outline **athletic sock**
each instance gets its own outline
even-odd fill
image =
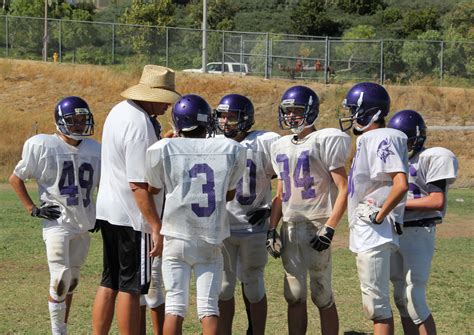
[[[48,301],[48,303],[51,322],[52,332],[53,335],[67,335],[67,326],[65,322],[66,309],[66,305],[65,301],[58,303]]]

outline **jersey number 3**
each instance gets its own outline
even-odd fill
[[[75,179],[75,173],[74,165],[73,161],[64,161],[63,168],[60,179],[58,185],[60,194],[68,196],[67,201],[67,206],[75,206],[79,205],[79,200],[78,196],[79,191]],[[86,194],[83,200],[83,206],[88,207],[91,201],[90,199],[91,191],[93,183],[93,179],[94,171],[92,165],[88,163],[84,163],[80,165],[78,175],[79,187],[86,189]]]
[[[208,196],[208,207],[202,207],[197,203],[192,203],[191,206],[193,212],[199,217],[208,217],[215,211],[216,207],[215,189],[214,176],[214,172],[212,168],[207,164],[203,163],[204,164],[195,164],[189,171],[189,178],[197,178],[198,174],[206,174],[206,183],[202,185],[202,192]]]

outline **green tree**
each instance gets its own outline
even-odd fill
[[[374,14],[377,10],[383,10],[386,6],[383,0],[337,0],[336,4],[338,8],[339,8],[345,12],[353,14],[366,15],[370,15]]]
[[[163,39],[164,31],[161,27],[172,25],[173,21],[174,7],[171,0],[155,1],[151,3],[145,3],[139,0],[134,0],[132,4],[124,13],[120,18],[120,21],[127,24],[144,26],[142,27],[133,26],[121,28],[119,39],[123,46],[130,45],[134,53],[146,58],[149,60],[159,52],[162,47],[161,39]],[[157,26],[161,28],[152,27],[150,26]]]
[[[440,43],[435,41],[441,41],[441,35],[438,31],[430,30],[421,34],[417,37],[417,41],[405,41],[402,48],[401,57],[407,68],[407,72],[409,76],[416,79],[435,74],[435,75],[439,73],[440,65],[439,61]]]
[[[438,30],[439,26],[438,21],[440,14],[437,8],[431,7],[415,10],[411,10],[406,13],[402,21],[403,31],[404,37],[415,38],[420,35],[420,34],[429,30]]]
[[[349,29],[343,34],[341,43],[336,43],[335,53],[330,54],[332,59],[345,60],[346,64],[338,63],[337,65],[339,73],[346,73],[352,76],[371,78],[377,74],[378,74],[378,63],[380,59],[380,43],[377,41],[355,41],[358,40],[370,40],[374,39],[376,35],[376,31],[375,27],[367,25],[359,25]]]
[[[326,12],[328,4],[328,2],[324,0],[301,0],[293,7],[290,16],[290,20],[293,33],[297,34],[319,36],[340,36],[342,29],[342,24],[331,19]]]
[[[474,2],[465,2],[463,3],[459,3],[453,10],[449,12],[443,17],[442,24],[445,30],[451,29],[460,34],[466,36],[469,32],[474,33],[473,29],[474,15]]]

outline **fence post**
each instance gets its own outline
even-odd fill
[[[264,75],[265,79],[267,79],[269,78],[268,74],[269,62],[268,57],[269,59],[269,34],[267,31],[265,38],[265,71]]]
[[[441,41],[440,44],[441,48],[440,57],[440,86],[442,86],[444,73],[444,41]]]
[[[60,19],[58,23],[58,34],[59,32],[58,41],[58,45],[59,61],[61,64],[62,60],[62,20]]]
[[[112,25],[112,32],[111,55],[111,64],[113,65],[115,62],[115,22],[113,22]]]
[[[166,43],[165,50],[165,61],[166,67],[169,67],[169,29],[167,26],[165,29],[165,45]]]
[[[225,60],[225,31],[222,31],[222,49],[221,66],[221,73],[223,73],[224,66]]]
[[[325,61],[324,78],[325,84],[328,84],[329,82],[328,77],[329,59],[329,38],[330,37],[326,36],[325,41]]]
[[[383,85],[384,81],[384,42],[383,38],[380,42],[380,84]]]
[[[5,46],[6,50],[5,52],[5,56],[8,57],[9,51],[9,39],[8,22],[8,17],[6,14],[5,19]]]
[[[269,42],[269,49],[268,53],[269,53],[268,59],[269,64],[268,65],[268,77],[271,78],[272,78],[273,60],[273,40],[272,38]]]

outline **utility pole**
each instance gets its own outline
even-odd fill
[[[48,0],[44,0],[45,7],[44,8],[44,28],[43,47],[43,61],[46,62],[47,60],[47,54],[48,34],[48,14],[47,16],[48,8]]]
[[[202,29],[202,64],[203,72],[207,74],[207,64],[208,60],[207,49],[207,0],[203,0],[203,8]]]

